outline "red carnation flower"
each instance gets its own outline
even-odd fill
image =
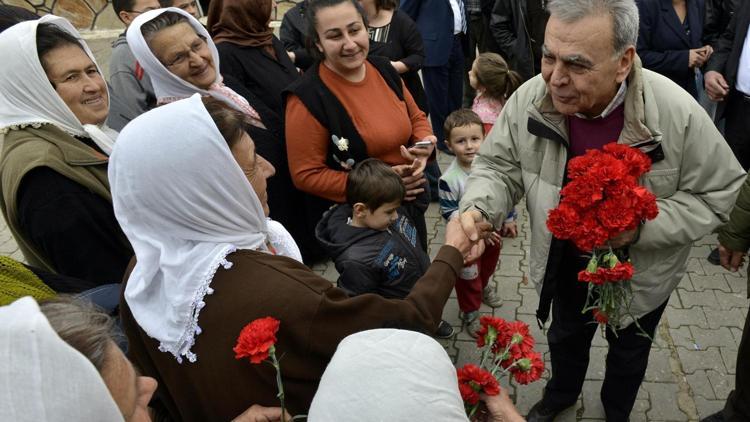
[[[592,314],[597,323],[602,324],[607,324],[609,321],[607,314],[606,314],[598,309],[599,308],[595,308],[592,310]]]
[[[491,350],[494,354],[505,348],[509,340],[509,336],[507,328],[508,324],[504,319],[498,317],[488,316],[482,316],[480,319],[480,328],[477,332],[477,346],[481,348],[488,344],[491,344]]]
[[[279,329],[280,321],[272,317],[265,317],[253,321],[245,326],[242,330],[237,340],[237,344],[233,349],[236,359],[241,359],[247,357],[254,364],[260,363],[269,357],[269,353],[273,352],[274,347],[276,340],[276,333]]]
[[[514,379],[520,384],[525,385],[540,379],[544,369],[544,361],[543,361],[540,353],[536,352],[530,352],[525,356],[518,360],[516,365],[511,369]]]
[[[601,274],[604,280],[605,281],[612,282],[629,280],[632,278],[634,271],[632,264],[628,262],[623,263],[619,263],[613,268],[599,268],[597,272],[601,269]]]
[[[533,350],[535,341],[532,335],[530,334],[528,325],[521,321],[514,321],[509,323],[507,329],[508,334],[511,345],[510,351],[511,359],[515,360]]]
[[[461,368],[457,369],[457,373],[459,388],[463,401],[468,404],[473,405],[477,404],[480,398],[478,394],[483,393],[489,396],[499,395],[500,391],[500,385],[491,373],[472,364],[467,364]]]
[[[603,150],[618,159],[623,161],[629,169],[629,173],[636,178],[650,170],[651,162],[650,158],[645,154],[639,150],[628,146],[615,143],[611,143],[604,146]]]

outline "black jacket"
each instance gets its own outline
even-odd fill
[[[715,48],[714,44],[720,37],[723,32],[727,27],[730,20],[738,6],[738,0],[706,0],[705,7],[705,16],[703,34],[703,43],[712,45]]]
[[[730,91],[734,91],[737,77],[740,57],[745,39],[748,34],[748,27],[750,24],[750,1],[746,0],[740,4],[722,35],[714,44],[714,51],[705,68],[705,71],[716,71],[722,74],[730,87]],[[723,112],[727,101],[723,101],[718,104],[716,119],[720,119],[723,115]]]
[[[285,13],[279,31],[279,37],[287,51],[292,51],[295,55],[295,65],[301,69],[306,70],[312,65],[315,60],[309,53],[306,47],[307,29],[308,26],[305,14],[305,10],[307,6],[307,0],[303,0]]]
[[[385,231],[349,226],[348,221],[352,214],[352,207],[343,203],[326,212],[316,228],[316,237],[326,251],[332,258],[339,273],[338,286],[352,296],[367,293],[375,293],[387,298],[401,299],[406,297],[415,283],[425,272],[430,264],[429,256],[418,246],[417,232],[412,222],[399,210],[399,218]]]
[[[273,57],[261,47],[248,47],[226,42],[221,42],[216,45],[220,58],[222,75],[231,76],[243,85],[257,97],[269,108],[279,116],[283,115],[282,91],[301,76],[287,54],[281,41],[274,36],[273,45],[277,58]]]
[[[686,4],[687,10],[686,20],[690,30],[688,34],[674,11],[671,0],[637,0],[640,20],[637,52],[642,61],[643,67],[661,74],[672,80],[696,98],[697,90],[694,69],[689,67],[689,50],[702,47],[702,25],[705,13],[703,0],[687,0]]]
[[[541,57],[534,57],[531,42],[530,30],[527,26],[527,7],[526,0],[496,0],[490,16],[490,32],[500,50],[501,54],[507,59],[511,69],[516,71],[526,80],[536,75],[535,67],[540,68]],[[545,5],[545,0],[540,0]]]

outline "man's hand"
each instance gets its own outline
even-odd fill
[[[410,166],[409,164],[391,166],[393,167],[391,168],[401,177],[406,189],[406,193],[404,201],[413,201],[416,197],[418,195],[424,191],[424,185],[427,181],[423,176],[422,171],[424,168],[424,163],[421,163],[419,159],[415,159]]]
[[[629,245],[635,241],[638,232],[638,228],[623,232],[614,237],[609,239],[608,242],[609,246],[615,249],[623,247]],[[606,244],[600,246],[606,247]]]
[[[472,247],[478,242],[472,242],[465,233],[458,218],[453,218],[447,223],[446,227],[445,240],[444,244],[456,248],[462,255],[466,259],[470,254]]]
[[[738,271],[744,264],[744,258],[747,253],[740,251],[734,251],[727,248],[720,244],[718,247],[720,256],[720,262],[722,267],[732,272]]]
[[[481,404],[474,418],[472,418],[472,422],[524,422],[525,420],[520,414],[514,405],[508,394],[507,389],[502,388],[499,395],[491,396],[484,394],[480,394]]]
[[[704,76],[704,86],[709,97],[713,101],[721,101],[725,98],[729,91],[729,86],[722,74],[715,71],[707,71]]]
[[[240,415],[234,418],[232,422],[272,422],[281,421],[282,411],[281,407],[265,407],[255,404]],[[288,412],[284,412],[286,420],[291,420],[291,416]]]
[[[483,215],[477,210],[471,210],[460,214],[460,223],[466,236],[471,240],[475,242],[480,239],[487,238],[493,230],[492,225],[484,219]]]

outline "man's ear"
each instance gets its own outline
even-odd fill
[[[628,76],[632,68],[634,62],[636,51],[635,47],[631,45],[626,49],[622,55],[619,60],[617,71],[616,78],[617,83],[622,83]]]

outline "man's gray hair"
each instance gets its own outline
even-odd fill
[[[614,49],[617,54],[621,53],[629,46],[635,46],[637,42],[639,25],[639,12],[634,0],[551,0],[548,5],[551,16],[567,23],[575,22],[585,17],[606,14],[610,15],[613,21]]]

